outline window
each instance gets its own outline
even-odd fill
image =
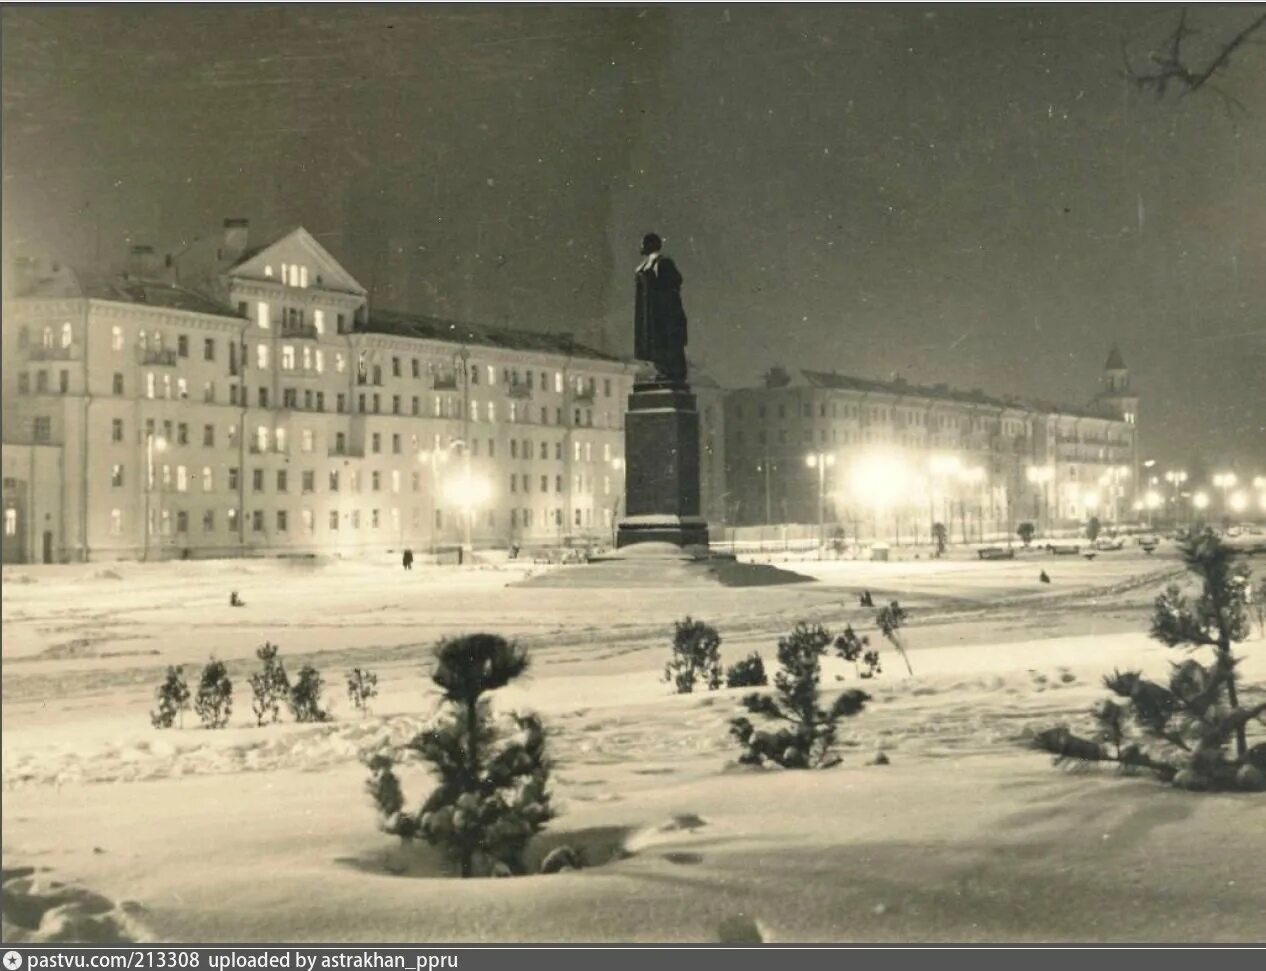
[[[214,511],[208,510],[203,512],[202,526],[204,532],[213,532],[215,527],[215,520]]]
[[[280,493],[286,492],[288,488],[288,475],[287,470],[277,470],[276,477],[276,491]]]
[[[494,366],[488,365],[486,368],[487,384],[494,385],[496,374]]]
[[[260,387],[258,390],[258,403],[261,408],[267,408],[269,405],[269,395],[267,387]]]
[[[325,333],[325,315],[323,309],[315,309],[313,317],[314,329],[319,336]]]
[[[115,536],[120,536],[122,532],[122,511],[116,508],[111,510],[110,515],[110,535]],[[6,520],[6,533],[9,533]]]
[[[315,491],[315,473],[311,470],[304,470],[302,473],[302,491],[305,493],[311,493]]]
[[[371,473],[371,489],[376,492],[381,490],[381,474],[378,470]]]
[[[305,453],[311,453],[314,449],[314,442],[315,438],[313,429],[301,429],[301,451]]]
[[[343,392],[336,395],[336,413],[344,413],[346,409],[346,396]]]
[[[177,340],[177,356],[183,358],[187,358],[189,350],[188,339],[187,335],[178,335]]]
[[[376,508],[371,510],[371,528],[377,529],[380,525],[380,510]]]
[[[346,433],[342,432],[336,432],[335,441],[335,454],[342,455],[346,453]]]
[[[295,349],[293,345],[286,344],[281,347],[281,366],[283,370],[291,371],[295,369]],[[267,367],[266,362],[260,367]]]
[[[120,464],[116,464],[112,465],[111,480],[112,487],[119,488],[123,486],[124,482],[124,467]]]
[[[315,526],[314,514],[312,510],[306,508],[301,511],[301,518],[303,530],[308,533],[314,532]]]
[[[235,467],[230,467],[228,471],[228,487],[230,491],[236,491],[239,487],[239,470]]]
[[[112,442],[123,442],[124,432],[124,425],[122,419],[112,419]]]
[[[346,366],[346,359],[343,353],[339,352],[336,352],[335,357],[335,368],[336,372],[341,374],[345,372]]]
[[[412,414],[416,416],[420,415],[420,400],[418,396],[412,396],[411,402]]]
[[[549,488],[548,475],[540,475],[540,492],[547,492]]]
[[[252,529],[256,532],[262,532],[264,529],[264,512],[261,510],[255,510],[252,514]]]
[[[68,348],[72,346],[73,340],[73,335],[72,326],[68,321],[62,324],[61,333],[61,348]]]
[[[269,430],[267,426],[257,425],[255,446],[253,450],[261,454],[268,452],[269,442]]]
[[[213,491],[213,474],[211,466],[204,466],[201,473],[202,491],[206,493]]]
[[[204,338],[204,361],[215,361],[215,341],[211,338]]]
[[[287,512],[284,510],[278,510],[276,513],[276,530],[279,532],[286,532],[288,527]]]
[[[236,508],[231,508],[227,510],[227,524],[230,532],[234,532],[238,531],[238,512]]]
[[[329,472],[329,491],[334,492],[339,491],[339,473],[336,469]]]
[[[392,414],[401,414],[400,405],[401,400],[399,395],[392,395]]]
[[[278,427],[275,431],[275,448],[278,453],[287,453],[287,440],[286,442],[287,433],[285,427]]]
[[[260,469],[255,469],[252,473],[252,483],[253,491],[261,493],[264,489],[264,470]]]
[[[555,374],[554,389],[555,393],[561,393],[563,390],[563,376],[561,372],[556,372]]]
[[[399,470],[392,470],[391,475],[391,490],[393,494],[398,494],[400,491],[400,474]]]
[[[123,349],[124,340],[122,328],[118,326],[112,327],[111,342],[111,347],[112,351],[119,352]]]
[[[371,436],[371,452],[378,455],[381,451],[381,434],[375,431]]]
[[[176,440],[178,445],[188,445],[188,427],[186,423],[182,422],[177,425],[177,433]]]
[[[270,308],[267,302],[261,301],[257,303],[257,320],[258,326],[262,329],[268,329],[270,326]]]
[[[203,447],[213,447],[215,443],[215,427],[211,424],[204,424],[203,441]]]
[[[256,351],[257,367],[262,370],[268,369],[269,365],[269,346],[263,343],[256,345]]]
[[[51,418],[47,416],[39,416],[34,418],[33,425],[33,435],[36,442],[43,443],[48,443],[51,439]]]
[[[330,510],[328,516],[329,529],[336,532],[339,528],[339,514],[337,510]]]
[[[204,403],[215,404],[215,386],[213,381],[204,381],[203,398]]]
[[[395,454],[401,454],[402,448],[401,435],[398,433],[392,433],[392,452]]]
[[[401,377],[401,367],[400,358],[397,356],[392,356],[392,373],[394,377]]]

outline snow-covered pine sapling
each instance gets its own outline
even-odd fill
[[[726,674],[726,687],[732,688],[739,687],[759,687],[768,685],[768,680],[762,659],[759,653],[753,652],[727,669]]]
[[[447,710],[435,725],[414,737],[406,746],[432,766],[440,782],[415,815],[403,811],[404,801],[390,755],[382,754],[372,757],[367,787],[379,813],[382,829],[404,839],[420,838],[442,849],[456,864],[462,877],[493,871],[523,872],[522,854],[529,840],[552,818],[545,733],[537,716],[511,713],[512,731],[494,720],[488,695],[521,675],[529,665],[526,649],[495,634],[472,634],[438,643],[432,680],[440,687]]]
[[[178,721],[183,728],[183,713],[189,707],[190,691],[184,678],[182,666],[169,666],[164,680],[156,690],[157,707],[150,715],[153,728],[170,728]]]
[[[884,637],[891,643],[901,656],[906,665],[909,675],[913,673],[903,641],[899,632],[904,625],[908,615],[898,602],[894,600],[888,605],[880,609],[876,617],[876,623]]]
[[[856,688],[843,691],[829,708],[819,707],[820,660],[832,642],[832,634],[820,625],[810,626],[802,622],[778,642],[779,670],[774,679],[774,695],[755,693],[745,696],[742,702],[747,711],[779,723],[774,731],[759,730],[746,716],[731,720],[731,733],[745,748],[739,759],[740,763],[762,765],[768,760],[783,767],[799,769],[824,767],[838,763],[839,759],[832,751],[840,718],[852,716],[862,711],[870,696]]]
[[[858,678],[869,679],[882,672],[878,650],[869,648],[869,637],[857,635],[850,625],[834,640],[835,653],[843,660],[854,663]]]
[[[353,705],[364,717],[368,715],[371,699],[377,696],[377,676],[374,672],[358,667],[347,673],[347,686],[348,696]]]
[[[716,629],[706,623],[687,617],[682,621],[676,621],[672,649],[672,657],[665,668],[663,680],[674,685],[676,693],[692,693],[696,682],[703,679],[710,691],[721,687],[723,675],[719,651],[721,639]]]
[[[324,682],[316,668],[311,665],[304,665],[300,670],[296,681],[290,690],[289,703],[294,720],[301,723],[330,721],[331,717],[330,713],[321,707]]]
[[[227,669],[223,662],[212,658],[202,671],[194,705],[196,711],[205,728],[214,729],[224,728],[228,723],[232,709],[232,683],[228,676]]]
[[[268,722],[276,723],[279,719],[280,704],[290,696],[290,684],[282,661],[279,656],[279,647],[269,642],[256,650],[256,655],[263,665],[263,669],[251,675],[249,681],[252,691],[252,710],[260,727]]]
[[[1249,747],[1247,729],[1251,723],[1266,721],[1266,702],[1241,703],[1233,644],[1247,639],[1248,625],[1246,606],[1247,568],[1235,564],[1235,552],[1207,528],[1184,536],[1179,545],[1188,571],[1200,582],[1199,592],[1191,598],[1175,583],[1156,598],[1150,634],[1167,646],[1210,650],[1213,658],[1205,665],[1192,656],[1172,666],[1167,684],[1149,680],[1138,671],[1115,672],[1103,680],[1117,698],[1103,702],[1094,712],[1096,730],[1090,738],[1077,736],[1064,726],[1039,732],[1034,743],[1060,760],[1115,762],[1125,770],[1147,770],[1181,788],[1266,790],[1266,741]]]

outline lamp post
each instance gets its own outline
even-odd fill
[[[1042,499],[1041,514],[1040,518],[1043,534],[1049,532],[1049,484],[1054,478],[1054,465],[1047,464],[1039,466],[1029,466],[1026,470],[1026,476],[1029,483],[1040,486]]]
[[[960,475],[961,480],[968,485],[982,487],[987,478],[984,468],[979,466],[974,466],[961,470]],[[982,492],[973,489],[978,522],[979,541],[983,542],[983,511]]]
[[[1169,470],[1164,473],[1164,479],[1171,486],[1173,509],[1173,513],[1176,520],[1179,512],[1179,497],[1182,485],[1187,481],[1188,476],[1185,470]]]
[[[617,483],[616,496],[611,508],[611,537],[612,549],[617,545],[617,522],[621,505],[625,491],[622,483]],[[610,459],[609,465],[614,473],[622,473],[625,466],[625,461],[620,455]]]
[[[1233,488],[1238,482],[1238,478],[1234,472],[1216,473],[1212,479],[1213,485],[1221,490],[1221,498],[1220,507],[1224,518],[1229,511],[1228,498],[1229,490]]]
[[[806,463],[808,467],[817,469],[818,473],[818,558],[822,559],[825,542],[824,531],[825,516],[826,472],[827,468],[835,466],[835,454],[823,452],[813,452],[806,457]]]
[[[1193,509],[1201,513],[1207,509],[1210,503],[1208,494],[1202,490],[1193,493],[1191,500]]]
[[[150,534],[153,524],[151,520],[151,505],[155,482],[155,453],[161,453],[166,450],[167,444],[166,439],[151,432],[146,433],[147,479],[145,495],[144,539],[143,560],[149,561]],[[158,507],[152,511],[159,513],[154,519],[161,519],[161,489],[159,493]],[[160,534],[160,559],[161,557],[161,532]]]

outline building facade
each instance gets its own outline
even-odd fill
[[[762,387],[734,390],[727,396],[725,416],[727,479],[735,521],[742,525],[823,522],[827,536],[885,537],[928,542],[934,522],[945,526],[951,539],[966,540],[1012,534],[1019,521],[1032,521],[1040,528],[1070,527],[1096,515],[1106,523],[1130,520],[1139,470],[1136,428],[1138,401],[1119,351],[1114,347],[1104,374],[1102,392],[1089,406],[1078,408],[991,397],[979,391],[960,392],[946,386],[920,387],[901,382],[881,382],[824,372],[771,370]]]
[[[23,267],[7,300],[4,331],[4,562],[41,562],[323,553],[353,555],[392,550],[609,541],[623,488],[623,412],[634,374],[633,365],[561,337],[370,310],[366,290],[303,228],[250,250],[244,220],[227,220],[223,235],[161,262],[138,247],[123,277],[95,276],[60,267]]]

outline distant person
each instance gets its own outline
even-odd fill
[[[1043,569],[1039,576],[1039,581],[1044,584],[1050,584],[1051,580],[1047,573]]]
[[[517,559],[520,551],[520,548],[518,544],[511,544],[509,550],[509,559],[513,560]]]
[[[414,555],[411,549],[407,549],[403,551],[402,560],[402,565],[404,570],[408,571],[412,569],[414,559]]]
[[[244,606],[244,602],[240,598],[237,591],[232,591],[230,595],[230,607],[240,607]]]

